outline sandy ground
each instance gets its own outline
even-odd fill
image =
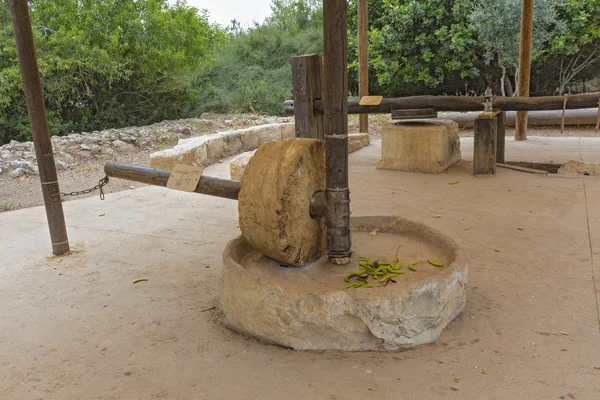
[[[465,312],[455,320],[435,343],[399,353],[297,352],[261,343],[228,330],[219,323],[219,282],[221,253],[227,241],[238,235],[236,202],[149,186],[108,195],[104,203],[94,197],[64,204],[73,253],[62,257],[49,256],[49,241],[43,207],[0,213],[0,399],[326,399],[600,399],[600,328],[598,315],[600,230],[600,179],[544,177],[499,168],[497,176],[473,177],[466,161],[437,176],[376,170],[374,165],[380,151],[378,142],[349,156],[353,215],[402,215],[428,224],[453,237],[470,258],[468,302]],[[210,175],[227,176],[227,164],[219,164],[205,170]],[[540,151],[532,143],[530,158]],[[149,278],[148,282],[132,283],[137,278]]]
[[[138,148],[135,152],[125,153],[120,153],[110,157],[100,155],[84,160],[79,160],[78,165],[67,170],[58,172],[61,191],[66,192],[78,191],[95,186],[104,175],[103,166],[107,160],[113,160],[140,165],[148,165],[150,153],[163,148]],[[39,176],[29,176],[17,179],[10,179],[5,174],[0,176],[0,212],[35,206],[43,204],[43,199],[39,187]],[[582,137],[597,137],[594,127],[566,127],[562,135],[558,127],[531,127],[529,131],[530,138],[541,137],[561,137],[565,138]],[[389,121],[389,115],[379,114],[381,115],[371,115],[369,121],[370,135],[373,140],[380,139],[383,125]],[[121,182],[108,185],[105,189],[106,194],[143,186],[133,182]],[[240,128],[255,124],[250,115],[236,116]],[[352,114],[349,118],[349,132],[358,132],[358,116]],[[201,117],[214,120],[232,119],[231,115],[207,114]],[[473,129],[464,129],[460,131],[460,137],[473,137]],[[94,193],[76,197],[78,198],[94,196],[98,196],[98,191]],[[507,136],[514,136],[514,129],[510,128],[507,131]],[[65,201],[70,201],[76,199],[75,197],[64,197]]]

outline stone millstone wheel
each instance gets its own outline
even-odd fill
[[[324,218],[311,218],[309,209],[311,199],[314,193],[325,189],[326,182],[325,173],[325,145],[323,141],[311,139],[291,139],[266,143],[259,148],[248,164],[242,177],[241,188],[238,199],[239,215],[239,225],[244,238],[257,250],[269,257],[292,266],[301,266],[314,260],[326,249],[326,227]]]

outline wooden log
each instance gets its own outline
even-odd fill
[[[495,116],[491,118],[484,113],[479,116],[475,121],[474,147],[473,154],[473,175],[490,174],[495,174],[496,170],[497,128],[497,121]]]
[[[294,104],[298,106],[294,108],[295,126],[296,138],[312,138],[322,140],[324,139],[323,130],[323,117],[312,112],[315,100],[321,100],[322,96],[321,65],[321,57],[317,54],[297,56],[291,58],[292,70]]]
[[[328,255],[333,262],[339,263],[351,256],[350,217],[350,203],[348,183],[348,119],[347,112],[348,108],[347,55],[347,0],[329,0],[323,2],[324,77],[324,124],[326,148],[326,190],[328,202],[328,213],[326,218],[328,242]]]
[[[38,165],[42,191],[51,240],[53,253],[58,256],[70,250],[57,175],[44,100],[44,96],[39,73],[27,0],[9,0],[13,27],[26,102],[31,125],[32,137]]]
[[[391,110],[391,116],[392,120],[415,119],[424,119],[437,118],[437,112],[432,109],[403,109],[401,110]]]
[[[533,28],[533,16],[534,0],[522,0],[521,30],[520,43],[519,73],[518,86],[518,96],[524,97],[529,96],[530,79],[532,46]],[[515,140],[526,140],[527,124],[527,112],[519,112],[517,116],[515,134]]]
[[[105,164],[104,170],[106,175],[110,177],[138,182],[156,186],[166,187],[172,171],[110,161]],[[202,176],[194,193],[210,195],[228,199],[237,200],[241,187],[241,181],[224,179],[206,176]],[[314,193],[310,201],[310,205],[309,210],[312,217],[326,217],[328,208],[325,192],[319,191]]]
[[[359,66],[358,70],[359,86],[359,98],[369,95],[369,91],[368,74],[369,70],[368,65],[368,0],[358,0],[357,10],[358,16],[358,62]],[[359,133],[368,133],[368,114],[361,114],[359,118]]]
[[[505,163],[505,148],[506,126],[506,111],[500,111],[497,115],[496,119],[497,123],[497,128],[496,161],[498,163]]]
[[[109,161],[105,165],[104,170],[106,175],[110,177],[122,179],[158,186],[166,187],[172,171]],[[202,176],[194,193],[205,194],[223,198],[237,200],[241,185],[240,181],[236,181],[206,176]]]
[[[372,106],[360,106],[358,100],[348,100],[348,114],[366,114],[389,113],[397,109],[422,109],[429,108],[435,111],[452,111],[463,112],[484,110],[484,97],[453,96],[414,96],[399,98],[385,98],[380,105]],[[564,96],[516,97],[506,97],[498,96],[493,99],[494,108],[505,111],[563,110]],[[583,93],[569,96],[566,109],[581,109],[598,107],[598,100],[600,92]],[[324,115],[324,106],[322,101],[315,101],[313,113]],[[285,113],[294,112],[294,102],[289,100],[284,103]]]

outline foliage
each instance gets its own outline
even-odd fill
[[[384,94],[406,94],[414,91],[418,87],[431,89],[439,86],[457,77],[463,79],[475,77],[478,72],[474,67],[475,55],[473,50],[476,43],[469,22],[469,11],[473,5],[473,0],[458,0],[450,2],[443,0],[417,1],[409,0],[383,0],[381,16],[371,27],[369,35],[372,64]]]
[[[131,124],[145,124],[165,118],[174,118],[192,114],[196,109],[202,78],[212,64],[211,49],[225,38],[220,28],[209,25],[206,13],[187,6],[183,0],[172,6],[165,0],[34,0],[29,3],[39,65],[52,133],[74,130],[90,130],[110,126],[116,127]],[[9,138],[25,139],[30,137],[7,1],[1,0],[0,61],[0,139],[5,141]]]
[[[498,65],[502,70],[502,79],[501,89],[504,94],[505,86],[509,86],[509,96],[513,92],[509,82],[504,86],[504,81],[507,67],[514,76],[518,68],[520,47],[520,32],[522,5],[522,0],[498,0],[493,2],[483,1],[476,5],[470,16],[471,25],[478,38],[479,45],[482,49],[485,65]],[[564,29],[562,22],[556,18],[556,7],[563,0],[536,0],[534,4],[532,51],[532,63],[536,62],[544,53],[549,40]]]
[[[319,2],[312,0],[274,0],[272,6],[272,15],[262,24],[243,31],[234,23],[230,29],[228,43],[218,50],[214,69],[207,77],[206,83],[208,87],[201,99],[201,109],[220,112],[260,112],[272,114],[281,114],[283,101],[291,96],[291,74],[290,57],[294,55],[322,52],[322,15]]]
[[[244,30],[236,20],[226,29],[209,24],[206,11],[191,8],[183,1],[148,0],[29,0],[42,81],[52,134],[146,123],[194,115],[203,111],[281,113],[283,100],[291,98],[291,56],[310,53],[322,53],[322,19],[321,0],[272,0],[272,15],[263,22]],[[510,96],[518,62],[521,0],[369,0],[369,75],[371,93],[389,96],[454,93],[481,93],[489,86]],[[565,91],[597,90],[600,83],[600,0],[535,0],[534,38],[531,95],[561,94]],[[0,141],[30,138],[29,127],[7,1],[0,0]],[[350,95],[357,95],[357,0],[348,0],[349,84]]]

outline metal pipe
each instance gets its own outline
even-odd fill
[[[347,0],[328,0],[323,2],[323,22],[324,68],[323,80],[324,86],[324,127],[326,150],[326,190],[328,202],[327,225],[328,254],[331,261],[335,263],[347,263],[351,254],[350,203],[348,172],[348,110],[347,61]]]

